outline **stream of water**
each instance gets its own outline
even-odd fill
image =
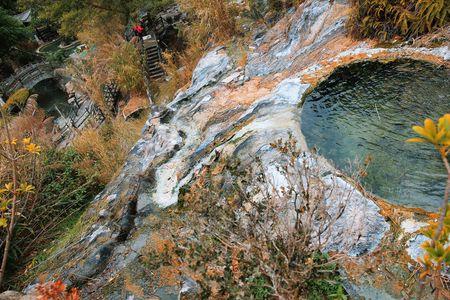
[[[446,174],[445,169],[436,152],[431,145],[406,143],[405,139],[416,136],[410,126],[421,124],[426,117],[436,120],[445,113],[450,113],[450,70],[424,62],[401,60],[389,63],[371,62],[358,63],[338,69],[326,80],[319,85],[306,99],[302,109],[301,120],[302,131],[309,147],[316,147],[321,154],[328,158],[340,169],[353,174],[357,168],[354,163],[355,159],[361,162],[369,157],[370,163],[367,169],[367,176],[360,178],[361,183],[371,192],[394,203],[412,207],[418,207],[435,211],[439,206],[444,193]]]

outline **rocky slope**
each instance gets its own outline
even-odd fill
[[[139,258],[152,236],[151,222],[158,217],[158,210],[177,203],[180,188],[189,184],[194,173],[212,160],[216,152],[227,153],[239,158],[243,163],[254,164],[254,157],[259,157],[266,173],[276,187],[283,184],[283,175],[277,171],[277,154],[268,144],[279,139],[287,139],[290,133],[298,141],[304,151],[309,152],[300,129],[302,99],[305,93],[339,66],[360,60],[410,57],[449,65],[450,53],[448,47],[429,49],[404,46],[397,48],[376,48],[371,41],[353,41],[345,34],[345,22],[351,7],[344,1],[312,0],[302,4],[298,10],[289,14],[270,30],[256,33],[245,67],[239,67],[229,48],[217,48],[205,55],[196,68],[189,88],[177,94],[174,100],[161,111],[150,116],[140,139],[130,152],[128,159],[121,172],[93,202],[84,218],[84,227],[69,243],[52,255],[44,273],[48,278],[60,277],[69,285],[79,286],[84,294],[91,299],[147,299],[155,291],[149,291],[147,282],[151,276],[139,262]],[[329,250],[339,251],[363,260],[382,243],[392,224],[386,221],[384,210],[392,209],[354,187],[350,181],[336,171],[324,159],[317,161],[326,173],[322,179],[330,192],[329,201],[333,202],[343,194],[350,194],[331,234],[332,238],[327,246]],[[382,294],[386,297],[400,297],[393,291],[385,292],[370,281],[349,283],[348,290],[355,295],[368,296]],[[177,298],[179,287],[160,288],[153,294],[165,299]],[[329,214],[337,216],[339,205],[331,205]]]

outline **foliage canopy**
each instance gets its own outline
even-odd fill
[[[14,47],[18,45],[29,38],[30,34],[29,30],[23,26],[23,24],[7,13],[7,11],[0,7],[0,57],[2,57],[8,53],[12,47]]]
[[[31,7],[36,11],[39,18],[59,25],[60,28],[59,33],[64,36],[69,37],[76,37],[79,32],[83,31],[84,23],[87,21],[97,20],[100,26],[107,27],[114,21],[118,19],[121,24],[127,24],[130,19],[136,17],[135,12],[141,9],[147,10],[151,16],[155,15],[165,7],[174,3],[174,0],[154,0],[150,1],[140,0],[100,0],[96,1],[84,0],[18,0],[22,7],[27,8]]]

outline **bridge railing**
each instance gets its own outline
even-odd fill
[[[54,67],[51,63],[47,62],[38,62],[40,63],[29,64],[18,69],[15,74],[12,75],[5,80],[0,82],[0,86],[4,93],[8,94],[21,87],[25,86],[29,83],[38,78],[41,74],[52,72]]]

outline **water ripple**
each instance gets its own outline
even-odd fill
[[[325,156],[331,159],[338,168],[351,172],[355,171],[355,166],[349,166],[349,161],[362,160],[369,156],[372,160],[367,170],[368,175],[360,181],[369,190],[393,203],[434,210],[438,207],[443,196],[445,184],[445,170],[438,156],[430,146],[404,143],[405,139],[412,136],[411,126],[422,122],[427,116],[436,119],[445,113],[450,113],[450,70],[432,65],[424,62],[400,60],[392,63],[365,62],[338,69],[331,77],[318,86],[306,99],[301,117],[302,129],[309,147],[315,147]]]

